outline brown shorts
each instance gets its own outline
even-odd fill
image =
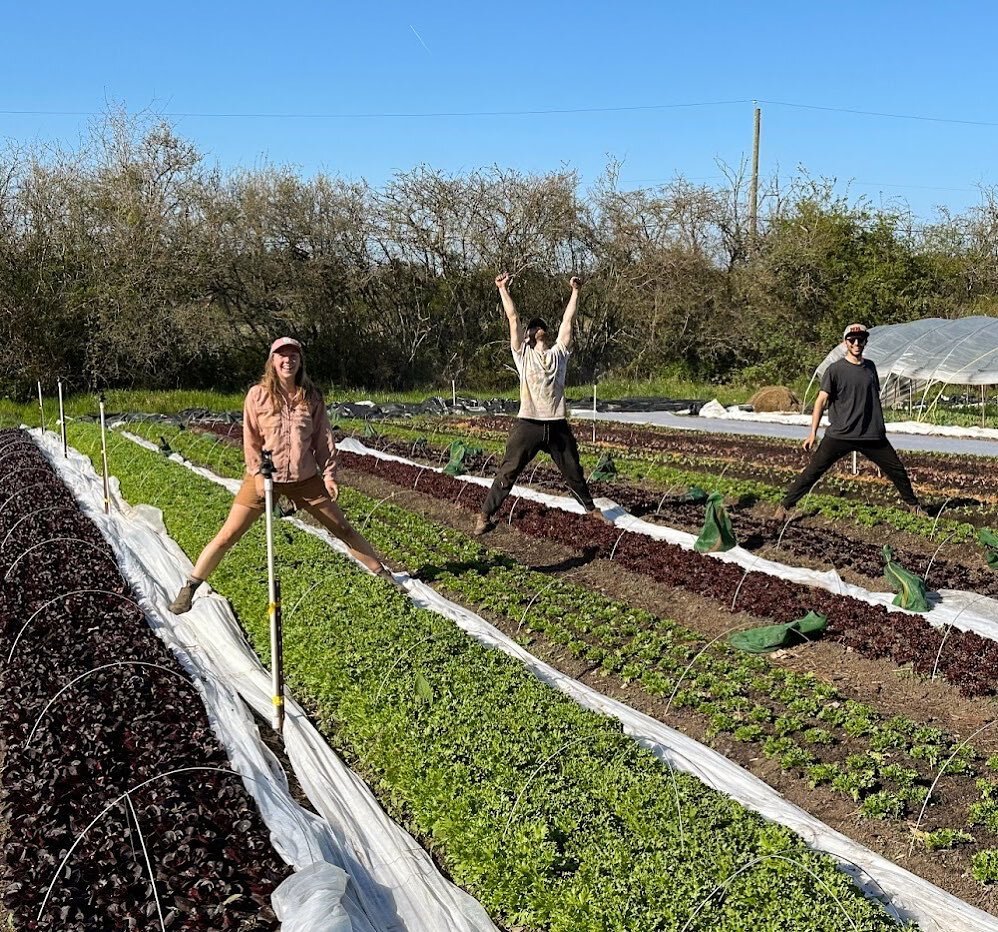
[[[273,495],[275,501],[282,495],[299,507],[316,506],[331,501],[330,497],[320,477],[317,475],[301,481],[292,483],[274,483]],[[235,503],[254,509],[264,510],[265,504],[264,496],[258,496],[255,485],[255,476],[246,476],[235,498]]]

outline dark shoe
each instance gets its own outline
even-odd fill
[[[388,567],[382,566],[380,570],[375,575],[379,578],[383,579],[387,582],[399,589],[403,589],[404,587],[395,577]]]
[[[494,524],[489,517],[483,514],[479,514],[476,519],[472,532],[474,536],[478,537],[483,535],[494,528]]]
[[[195,584],[188,581],[181,589],[174,600],[170,603],[169,611],[176,615],[185,614],[191,610],[193,596],[200,583]]]

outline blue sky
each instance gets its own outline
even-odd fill
[[[99,111],[110,101],[187,116],[172,117],[178,131],[224,168],[251,167],[265,161],[365,178],[375,184],[421,163],[453,172],[494,164],[540,173],[566,166],[578,169],[585,183],[597,178],[609,156],[623,160],[620,178],[629,185],[661,182],[679,173],[696,180],[718,180],[717,158],[734,165],[751,152],[752,99],[763,101],[762,172],[787,178],[803,165],[814,176],[833,176],[876,203],[902,197],[920,217],[931,218],[938,204],[960,211],[979,200],[976,185],[998,183],[998,106],[996,102],[995,7],[985,3],[843,3],[805,6],[795,3],[521,3],[492,5],[459,3],[180,3],[8,4],[0,60],[0,137],[20,142],[59,141],[71,146],[86,128],[86,113]],[[779,105],[773,102],[995,123],[991,126],[892,118]],[[386,116],[408,114],[581,109],[587,112],[492,116]],[[348,117],[248,116],[244,114],[374,114]],[[725,102],[710,106],[665,107],[661,105]],[[600,108],[660,107],[595,113]]]

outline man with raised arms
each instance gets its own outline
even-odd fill
[[[493,527],[493,518],[510,492],[518,476],[540,451],[547,452],[560,471],[573,495],[591,515],[608,521],[595,505],[582,472],[577,444],[568,422],[564,393],[566,373],[573,340],[573,328],[582,282],[577,276],[570,279],[571,294],[553,344],[546,322],[540,317],[531,318],[524,329],[509,291],[510,275],[504,271],[495,279],[509,326],[510,345],[520,381],[520,406],[518,416],[508,438],[504,457],[474,527],[475,536],[483,534]]]

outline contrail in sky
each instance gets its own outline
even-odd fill
[[[410,28],[421,44],[428,53],[432,54],[424,41],[420,35],[410,23]]]

